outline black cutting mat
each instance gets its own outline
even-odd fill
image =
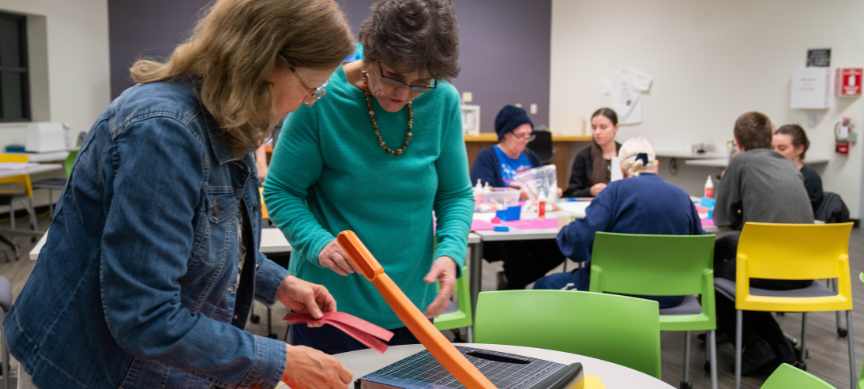
[[[467,347],[456,348],[491,381],[499,388],[525,389],[535,387],[551,376],[559,374],[564,370],[572,367],[563,364],[517,355]],[[426,388],[430,389],[457,388],[464,388],[456,379],[440,365],[429,352],[425,350],[366,375],[359,380],[401,388]],[[517,363],[492,360],[475,356],[475,352],[502,359],[518,359],[523,363]]]

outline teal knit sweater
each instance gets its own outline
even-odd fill
[[[287,118],[275,150],[264,188],[265,199],[271,219],[283,231],[293,248],[290,270],[300,278],[325,285],[336,299],[339,309],[388,328],[404,327],[372,284],[358,274],[343,277],[318,264],[318,253],[342,230],[353,229],[381,263],[387,273],[419,308],[424,311],[437,294],[437,286],[422,281],[434,259],[444,255],[451,258],[462,268],[473,209],[473,200],[463,139],[458,91],[446,81],[414,100],[414,138],[403,156],[391,156],[379,147],[371,127],[363,92],[348,81],[341,67],[331,77],[326,96],[312,107],[303,107]],[[395,113],[384,112],[373,98],[378,123],[387,144],[394,148],[401,146],[407,126],[407,108]]]

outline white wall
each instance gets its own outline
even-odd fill
[[[36,17],[28,17],[28,23],[44,23],[44,26],[32,26],[27,30],[30,34],[31,64],[35,75],[42,75],[31,81],[34,91],[34,103],[33,110],[35,119],[61,122],[69,124],[75,132],[88,130],[97,116],[103,111],[110,100],[109,87],[110,73],[109,69],[108,18],[107,0],[3,0],[0,4],[0,10],[25,14]],[[47,81],[44,75],[47,56]],[[43,92],[47,82],[47,97]],[[45,36],[40,38],[40,31],[44,31]]]
[[[657,148],[688,150],[691,143],[710,142],[720,147],[731,138],[734,119],[743,112],[757,110],[768,114],[776,125],[799,121],[807,130],[812,142],[810,157],[831,157],[823,175],[825,190],[839,192],[849,206],[853,217],[859,217],[862,203],[862,153],[864,138],[847,158],[833,154],[833,126],[840,115],[851,116],[859,132],[864,130],[864,103],[861,98],[837,100],[830,110],[807,113],[788,109],[789,82],[794,68],[804,67],[807,48],[832,47],[832,67],[864,67],[864,24],[860,23],[860,15],[864,15],[864,2],[857,0],[814,1],[810,0],[695,0],[691,1],[649,0],[553,0],[552,21],[550,108],[550,128],[563,131],[579,128],[594,109],[612,104],[611,98],[601,93],[602,80],[611,78],[619,67],[632,67],[653,75],[655,82],[649,96],[643,96],[645,120],[639,125],[622,128],[619,136],[624,139],[641,134],[653,140]]]

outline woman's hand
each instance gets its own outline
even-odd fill
[[[337,311],[336,301],[325,287],[321,285],[308,282],[293,276],[287,276],[282,282],[277,290],[276,296],[279,301],[294,312],[307,313],[316,319],[320,319],[325,312]]]
[[[316,388],[337,389],[345,389],[350,383],[353,377],[351,373],[335,358],[320,351],[307,347],[286,345],[286,354],[285,369],[281,379],[293,389]]]
[[[319,254],[319,264],[323,267],[330,269],[338,274],[342,276],[346,276],[355,272],[347,258],[348,257],[344,250],[335,239],[334,239],[324,247]]]
[[[427,308],[427,316],[434,318],[442,313],[447,308],[455,286],[456,280],[456,264],[451,258],[442,256],[436,259],[431,266],[430,270],[424,278],[425,283],[432,283],[438,281],[440,284],[440,288],[436,297]]]
[[[607,185],[608,184],[602,183],[596,183],[598,184],[594,184],[590,189],[590,192],[593,197],[596,197],[601,192],[606,189]]]

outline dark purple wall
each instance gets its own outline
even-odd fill
[[[532,117],[538,125],[548,123],[551,21],[551,0],[464,0],[456,2],[460,31],[461,48],[460,53],[461,75],[453,82],[459,90],[472,92],[475,104],[481,105],[481,130],[494,131],[494,115],[506,103],[521,103],[527,110],[532,102],[538,104],[538,113]],[[116,96],[131,84],[128,73],[129,66],[140,56],[163,57],[169,55],[174,46],[181,42],[189,35],[200,12],[211,1],[205,0],[150,0],[146,1],[110,0],[109,5],[109,16],[111,79],[112,96]],[[343,7],[355,32],[368,14],[371,0],[337,0]]]

